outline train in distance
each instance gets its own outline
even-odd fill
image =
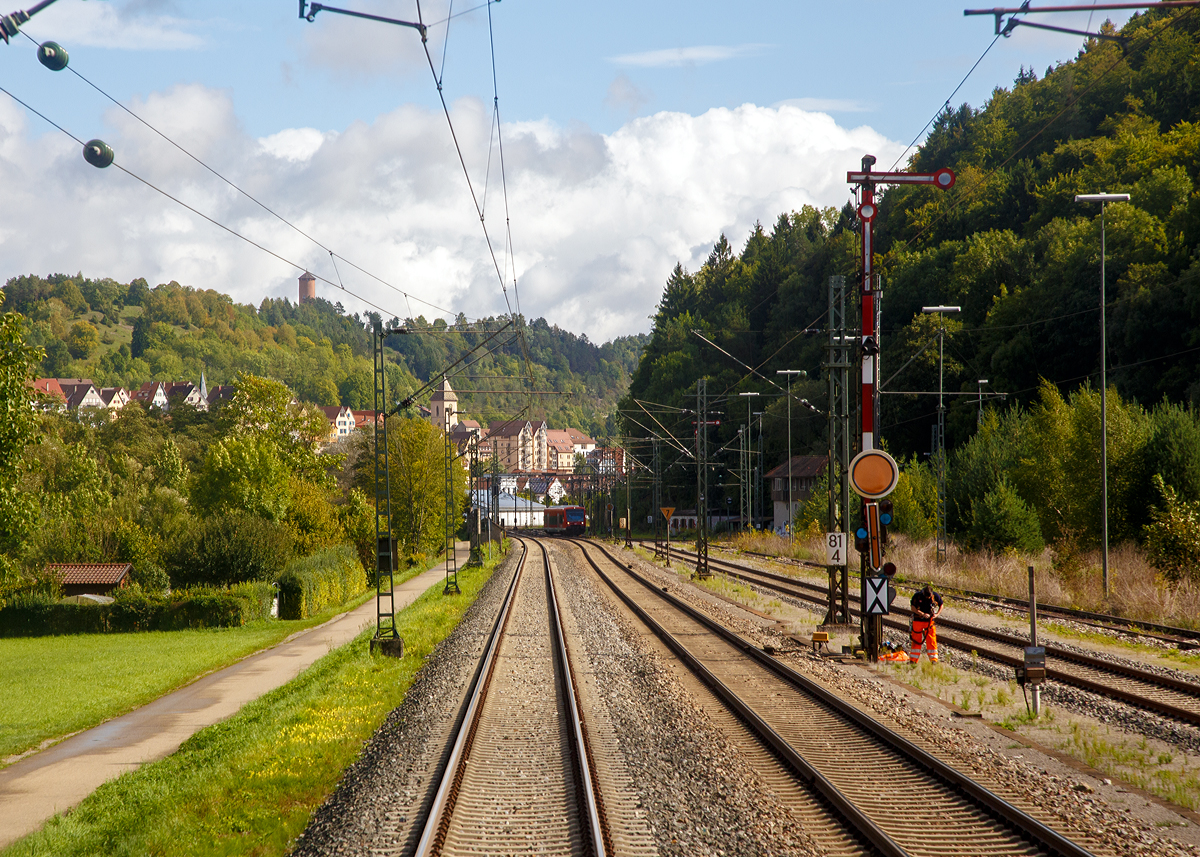
[[[547,533],[573,535],[582,534],[585,530],[587,522],[586,510],[581,506],[554,506],[544,509],[544,528]]]

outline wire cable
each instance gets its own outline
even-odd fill
[[[407,301],[411,298],[443,314],[454,316],[455,312],[413,295],[352,262],[339,254],[255,197],[151,124],[78,71],[69,64],[65,69],[144,126],[240,194],[258,206],[264,211],[330,254],[331,258],[338,257],[366,276],[403,295]],[[21,33],[35,45],[39,42],[22,29]],[[339,275],[339,286],[345,290],[341,284]]]
[[[1002,35],[997,34],[964,77],[950,94],[943,104],[913,139],[888,170],[889,172],[894,170],[904,157],[916,144],[921,137],[943,112],[950,108],[951,101],[981,63]],[[1026,0],[1024,6],[1028,6],[1028,0]]]
[[[1119,66],[1128,62],[1132,55],[1144,51],[1165,30],[1174,26],[1195,13],[1194,8],[1182,14],[1165,18],[1160,24],[1158,30],[1141,39],[1136,47],[1121,51],[1117,59],[1106,68],[1083,89],[1072,93],[1060,110],[1049,119],[1034,133],[1028,136],[999,164],[992,168],[972,186],[957,193],[950,204],[942,208],[938,215],[923,226],[903,244],[901,249],[908,250],[924,234],[966,203],[986,184],[988,180],[1049,129],[1051,125],[1073,108],[1087,94]]]
[[[222,230],[286,264],[298,270],[307,271],[307,267],[281,255],[204,213],[128,169],[114,159],[112,165],[125,174]],[[1,85],[0,91],[60,131],[83,147],[85,143],[67,129],[36,109]],[[384,313],[395,313],[352,291],[320,275],[313,274],[315,278],[333,287],[337,287],[371,307]]]

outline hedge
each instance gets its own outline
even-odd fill
[[[279,579],[279,618],[284,619],[306,618],[330,607],[343,604],[366,589],[367,579],[355,548],[348,544],[323,550],[308,557],[291,561]]]
[[[59,603],[46,596],[34,595],[20,597],[0,610],[0,637],[43,636],[88,633],[110,633],[158,630],[163,631],[216,627],[238,627],[255,620],[269,618],[275,590],[271,583],[253,582],[238,585],[230,589],[194,589],[166,595],[118,591],[113,603],[92,605]]]

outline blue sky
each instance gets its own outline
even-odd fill
[[[750,226],[803,204],[840,205],[847,197],[844,174],[868,150],[888,166],[921,130],[993,39],[992,17],[964,17],[961,2],[665,2],[551,3],[544,0],[460,1],[452,5],[442,0],[421,4],[433,56],[480,202],[491,151],[493,165],[485,215],[507,282],[517,279],[523,311],[599,339],[646,330],[664,280],[677,260],[694,269],[723,230],[739,246]],[[230,227],[350,290],[338,295],[350,310],[366,307],[354,294],[399,315],[462,311],[472,318],[507,308],[416,31],[320,13],[312,24],[298,18],[297,0],[186,3],[163,0],[60,0],[24,27],[36,41],[56,40],[70,51],[71,67],[321,242],[319,247],[257,209],[120,112],[77,76],[44,70],[24,36],[0,48],[0,85],[82,138],[100,137],[113,144],[119,164]],[[0,94],[0,173],[9,199],[0,215],[0,275],[68,271],[214,288],[255,304],[265,295],[295,295],[296,269],[214,227],[124,175],[84,166],[74,142]],[[1022,64],[1038,71],[1075,55],[1080,38],[1022,28],[998,41],[953,101],[981,106],[995,86],[1009,86]],[[504,258],[504,217],[491,139],[492,42],[507,159],[513,258]],[[334,5],[415,21],[414,0],[339,0]],[[324,246],[432,305],[423,305],[351,269],[334,271]],[[1054,24],[1083,28],[1089,15],[1054,16]]]

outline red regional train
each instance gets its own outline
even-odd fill
[[[582,535],[586,527],[586,510],[581,506],[554,506],[544,509],[544,528],[547,533],[555,534]]]

